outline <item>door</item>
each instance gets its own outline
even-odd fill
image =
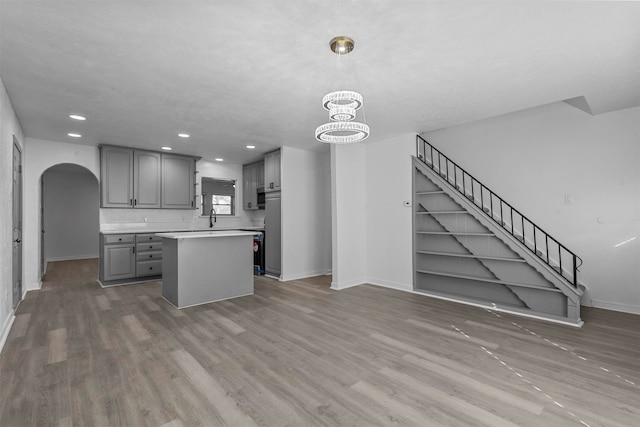
[[[113,208],[133,208],[133,150],[124,148],[103,146],[101,150],[101,206]]]
[[[265,249],[265,266],[266,274],[279,277],[281,273],[281,197],[270,194],[266,196],[265,217],[265,239],[264,243]]]
[[[161,182],[161,162],[159,153],[134,150],[134,208],[161,208],[160,192]]]
[[[194,204],[195,164],[193,158],[173,155],[162,154],[162,181],[161,185],[162,199],[162,208],[175,208],[188,209],[193,208]]]
[[[13,233],[12,272],[13,294],[13,308],[15,309],[20,301],[22,296],[22,161],[21,152],[16,139],[14,135],[13,140],[13,171],[12,194],[12,215]]]
[[[136,276],[135,251],[133,244],[127,244],[125,245],[107,245],[104,249],[104,280],[106,281],[122,279],[128,278],[132,278]]]

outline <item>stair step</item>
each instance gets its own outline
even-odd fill
[[[466,214],[469,212],[465,211],[420,211],[415,213],[418,214],[433,215],[440,214]]]
[[[457,273],[442,272],[430,270],[416,270],[417,273],[427,274],[448,277],[492,283],[501,284],[507,286],[521,287],[526,288],[537,289],[552,292],[561,293],[561,290],[554,287],[548,287],[537,285],[526,284],[495,279],[482,278],[470,275],[459,274]]]
[[[423,251],[419,250],[415,253],[432,255],[453,257],[468,258],[481,259],[502,261],[515,262],[526,263],[526,260],[519,258],[512,258],[491,256],[487,256],[471,254],[461,254],[445,252],[431,251]]]
[[[430,191],[416,192],[416,195],[425,195],[438,194],[442,194],[446,193],[442,190],[437,190],[439,191]]]
[[[443,235],[457,235],[478,236],[495,236],[495,234],[491,233],[487,233],[465,232],[442,232],[420,231],[416,231],[417,234]]]

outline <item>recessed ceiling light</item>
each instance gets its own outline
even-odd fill
[[[71,114],[68,116],[72,119],[80,121],[85,121],[86,119],[86,117],[79,115],[75,114]]]
[[[163,150],[170,151],[172,150],[172,148],[167,146],[164,146],[160,148]]]
[[[221,158],[215,158],[215,161],[221,162],[224,160]]]
[[[254,149],[257,148],[253,145],[247,145],[246,148],[249,149]]]
[[[68,136],[75,138],[81,138],[82,136],[81,134],[75,133],[68,133]]]
[[[189,134],[183,133],[179,133],[178,136],[182,138],[189,138],[190,136]]]

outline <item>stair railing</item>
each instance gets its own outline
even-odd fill
[[[434,147],[419,135],[416,137],[416,150],[417,156],[425,165],[433,170],[439,175],[451,186],[478,207],[495,222],[512,235],[525,247],[536,255],[572,285],[577,288],[578,284],[577,275],[578,269],[583,263],[582,259],[495,193]]]

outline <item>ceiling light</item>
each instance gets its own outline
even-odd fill
[[[357,92],[349,90],[340,90],[329,93],[323,97],[322,102],[323,108],[329,112],[330,122],[317,127],[315,133],[316,139],[321,142],[336,144],[348,144],[362,141],[369,136],[370,130],[367,124],[354,121],[356,117],[356,111],[360,109],[363,105],[363,96]],[[354,44],[353,40],[347,37],[336,37],[330,41],[330,49],[339,56],[349,54],[354,48]]]
[[[68,133],[67,135],[74,138],[81,138],[82,136],[81,134],[75,133]]]
[[[170,151],[172,150],[172,148],[167,146],[164,146],[160,148],[163,150]]]
[[[246,148],[249,149],[254,149],[257,148],[253,145],[247,145]]]
[[[72,119],[80,121],[85,121],[86,119],[86,117],[79,115],[75,114],[71,114],[68,116]]]
[[[178,136],[182,138],[189,138],[190,136],[189,134],[183,133],[179,133]]]
[[[224,160],[221,158],[215,158],[215,161],[221,162]]]

